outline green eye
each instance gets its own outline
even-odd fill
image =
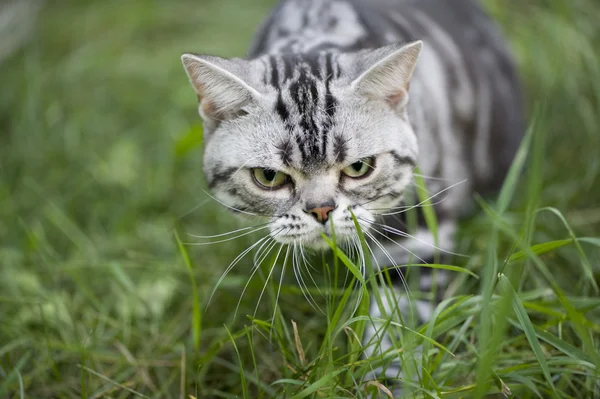
[[[347,176],[353,178],[357,178],[366,177],[374,169],[375,163],[375,159],[373,156],[368,158],[364,158],[354,163],[343,169],[343,173]]]
[[[276,189],[281,187],[290,181],[289,176],[281,172],[270,169],[255,168],[251,170],[254,178],[255,183],[260,187],[264,189]]]

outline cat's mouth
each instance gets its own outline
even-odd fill
[[[326,224],[306,223],[299,222],[283,224],[277,221],[271,226],[271,237],[282,244],[297,245],[318,250],[328,249],[333,245],[342,245],[353,241],[358,242],[359,237],[353,218],[343,218],[343,220],[324,223]],[[364,232],[368,232],[374,220],[372,216],[357,218],[360,229]]]

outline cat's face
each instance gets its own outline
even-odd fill
[[[322,233],[331,236],[334,229],[338,243],[357,237],[352,213],[366,231],[377,214],[397,205],[411,178],[417,155],[416,139],[406,114],[408,84],[421,46],[418,42],[401,48],[393,47],[354,54],[321,54],[310,57],[297,55],[281,56],[268,56],[252,61],[222,59],[213,57],[184,55],[184,65],[200,98],[200,112],[205,122],[205,141],[204,172],[215,197],[226,206],[241,213],[268,218],[271,237],[282,243],[299,243],[304,246],[323,247]]]

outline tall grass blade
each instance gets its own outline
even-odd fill
[[[536,331],[517,293],[512,286],[506,276],[500,274],[499,279],[499,286],[502,292],[511,299],[513,310],[524,332],[538,362],[545,378],[552,391],[552,396],[556,399],[561,399],[557,392],[544,354],[537,337]]]
[[[189,275],[192,291],[192,320],[193,342],[195,350],[200,350],[200,343],[202,328],[202,317],[200,307],[200,299],[196,279],[191,261],[187,251],[180,239],[176,230],[175,232],[175,236],[180,254],[183,259]]]
[[[232,335],[229,329],[225,326],[224,326],[230,341],[236,353],[239,365],[239,373],[242,391],[244,399],[248,399],[248,388],[242,359],[237,345],[236,340]]]

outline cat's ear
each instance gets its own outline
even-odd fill
[[[362,62],[364,70],[352,83],[352,87],[360,94],[371,98],[384,100],[397,109],[403,109],[406,105],[408,101],[408,91],[410,80],[415,69],[422,46],[422,41],[416,41],[399,48],[396,46],[388,46],[365,54]]]
[[[242,64],[248,62],[243,60],[229,60],[217,57],[187,53],[182,56],[182,61],[187,74],[200,102],[199,112],[205,121],[209,119],[216,121],[221,121],[234,117],[243,113],[242,108],[261,95],[245,81],[246,75],[249,68]]]

